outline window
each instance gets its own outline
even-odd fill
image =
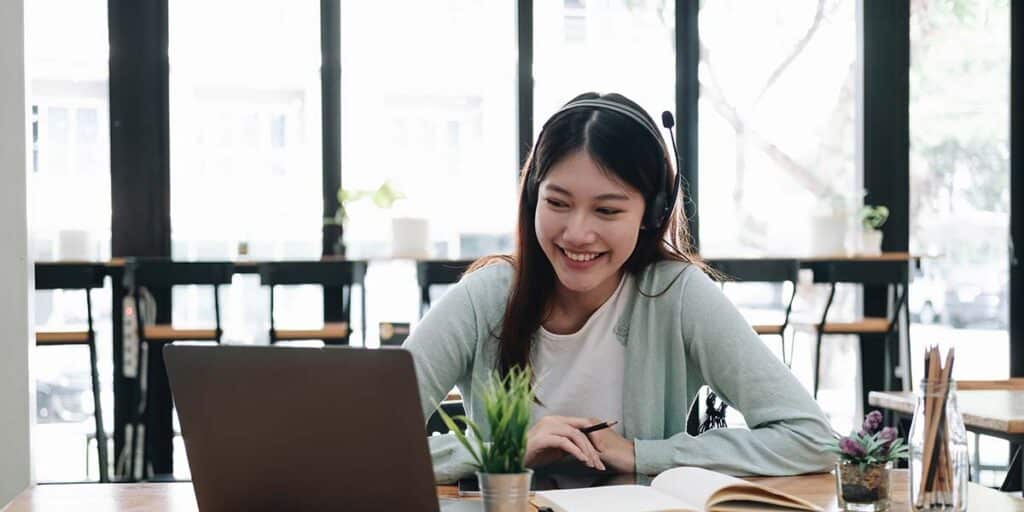
[[[861,203],[860,175],[855,156],[856,125],[855,114],[858,33],[855,0],[772,2],[734,0],[703,3],[699,16],[701,55],[698,71],[700,97],[698,106],[700,241],[703,256],[714,257],[791,256],[844,253],[855,234],[848,226]],[[844,432],[857,421],[856,337],[832,337],[823,346],[819,400],[835,428]],[[819,322],[828,290],[801,283],[794,306],[793,318],[800,322]],[[814,335],[811,331],[796,330],[793,373],[812,389]],[[855,313],[859,286],[840,286],[829,317],[834,320]],[[789,298],[781,286],[773,286],[770,296],[775,303]],[[737,297],[740,308],[757,308],[757,297]],[[776,351],[777,340],[765,337],[769,347]]]
[[[912,2],[911,18],[910,123],[910,167],[911,175],[910,232],[911,252],[927,256],[911,285],[910,308],[912,318],[913,372],[918,379],[922,374],[924,344],[936,343],[957,349],[956,379],[999,379],[1009,377],[1008,299],[1009,143],[1009,77],[1010,71],[1009,2],[1002,0],[970,0],[961,2]],[[1006,443],[982,437],[981,465],[1006,467]],[[1002,476],[984,470],[981,483],[998,486]]]
[[[346,203],[348,218],[344,232],[347,254],[354,258],[398,255],[443,258],[470,258],[497,251],[509,251],[516,212],[516,68],[515,3],[480,1],[413,1],[381,2],[358,0],[341,3],[342,129],[342,186],[352,193],[373,193],[385,185],[404,198],[383,209],[368,197]],[[367,310],[371,327],[381,321],[414,322],[418,314],[415,271],[411,262],[375,262],[368,270],[367,289],[390,291],[387,297],[371,293]],[[404,295],[406,301],[393,300]]]
[[[30,75],[28,92],[31,109],[32,159],[29,185],[32,253],[35,260],[106,260],[110,258],[110,200],[107,12],[105,0],[41,0],[26,3],[26,58]],[[40,482],[98,480],[94,427],[89,355],[87,347],[67,346],[33,348],[33,372],[36,378],[36,418],[33,453],[36,477]],[[82,291],[41,291],[33,293],[37,330],[84,330],[87,321],[85,298]],[[96,330],[101,394],[107,432],[111,432],[113,415],[111,351],[110,285],[92,293],[94,326]]]
[[[538,134],[545,121],[565,103],[582,92],[620,93],[639,103],[659,122],[662,110],[674,111],[675,65],[674,39],[675,3],[671,1],[657,2],[640,2],[621,0],[564,0],[534,3],[534,76],[535,82],[534,135]]]
[[[701,249],[705,254],[739,256],[765,254],[832,253],[843,252],[847,217],[859,205],[858,174],[855,163],[855,78],[858,66],[855,4],[854,0],[789,2],[727,1],[705,3],[700,13],[701,60],[698,73],[701,91],[699,104],[700,228]],[[821,237],[819,233],[840,233],[836,238]]]
[[[215,2],[171,2],[169,6],[169,64],[172,257],[178,260],[275,259],[317,259],[321,253],[322,199],[319,1],[256,3],[232,0]],[[258,276],[236,276],[232,286],[222,290],[222,319],[226,341],[246,343],[267,342],[269,326],[269,292],[260,287]],[[182,325],[213,325],[212,298],[208,290],[182,286],[174,291],[173,322]],[[322,299],[318,286],[291,291],[276,319],[282,324],[319,325],[322,321]]]

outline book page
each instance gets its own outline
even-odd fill
[[[704,507],[687,504],[674,497],[645,486],[631,485],[622,485],[577,489],[559,490],[538,492],[532,500],[534,505],[550,507],[558,512],[702,512]]]
[[[651,487],[691,503],[701,504],[699,508],[703,510],[714,494],[723,488],[738,484],[746,484],[743,480],[731,476],[701,468],[684,466],[667,470],[658,475],[651,483]]]
[[[691,467],[679,467],[665,471],[652,481],[651,487],[691,503],[700,503],[702,509],[713,510],[727,510],[723,504],[728,503],[736,508],[748,508],[751,504],[742,502],[755,502],[793,509],[816,511],[820,508],[800,498],[731,476],[701,468]]]

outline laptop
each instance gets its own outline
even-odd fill
[[[316,510],[437,512],[439,506],[411,356],[405,349],[372,350],[343,347],[314,348],[169,344],[163,350],[174,401],[178,412],[196,497],[200,511],[273,510]],[[463,509],[466,504],[446,503],[445,510]]]

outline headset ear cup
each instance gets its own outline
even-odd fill
[[[658,193],[652,200],[649,208],[645,211],[644,220],[644,227],[647,229],[656,229],[660,228],[664,216],[665,204],[664,194]]]

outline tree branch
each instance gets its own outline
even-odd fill
[[[768,156],[785,171],[793,177],[802,187],[815,194],[829,194],[834,192],[833,187],[823,177],[819,176],[810,169],[802,165],[757,131],[745,123],[734,108],[724,98],[719,91],[700,82],[700,89],[702,96],[708,98],[716,112],[732,126],[737,133],[742,132],[752,144]]]
[[[753,104],[758,104],[762,98],[795,59],[803,52],[813,36],[819,28],[824,15],[825,0],[819,0],[815,15],[810,26],[802,37],[791,50],[787,56],[775,69],[769,76],[767,80],[756,97]]]

